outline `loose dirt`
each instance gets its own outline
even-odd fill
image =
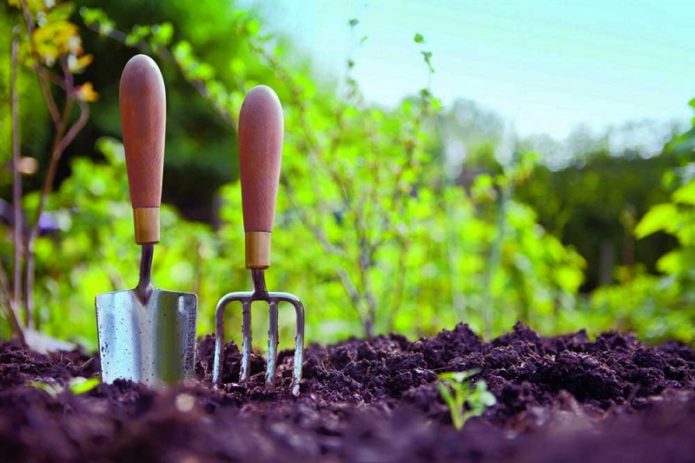
[[[173,462],[188,463],[226,461],[299,462],[589,462],[695,462],[695,350],[673,342],[650,348],[627,334],[606,333],[591,342],[584,332],[552,338],[542,337],[519,323],[511,332],[486,343],[463,324],[433,337],[411,341],[399,335],[381,336],[368,341],[352,340],[325,347],[311,344],[307,350],[300,398],[289,395],[292,354],[288,351],[280,354],[279,378],[272,390],[263,384],[264,360],[259,355],[252,358],[252,378],[247,385],[237,385],[240,354],[233,342],[225,346],[223,387],[217,391],[210,387],[213,341],[210,336],[199,341],[196,382],[158,391],[125,382],[99,386],[79,396],[62,387],[73,377],[91,377],[99,374],[98,358],[78,351],[42,355],[23,350],[16,342],[0,343],[0,461],[63,462]],[[481,417],[470,419],[460,432],[452,426],[448,410],[439,397],[436,384],[437,373],[480,369],[474,380],[484,379],[498,402]],[[36,382],[54,385],[55,392],[45,392]]]

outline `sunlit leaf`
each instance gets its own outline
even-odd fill
[[[673,204],[668,203],[655,206],[642,218],[635,229],[635,233],[638,238],[642,238],[659,231],[664,231],[671,230],[678,214],[677,207]]]
[[[68,387],[72,394],[76,395],[80,395],[88,392],[92,390],[98,386],[101,382],[100,377],[83,378],[85,377],[74,377],[69,382]]]
[[[673,194],[673,201],[684,204],[695,205],[695,181],[691,181],[677,189]]]

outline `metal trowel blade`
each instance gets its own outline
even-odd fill
[[[119,291],[101,294],[96,297],[96,313],[103,383],[111,383],[117,379],[124,379],[152,386],[175,383],[192,377],[194,373],[197,299],[195,294],[154,289],[146,305],[142,303],[134,290]]]

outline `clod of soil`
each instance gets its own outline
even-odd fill
[[[264,361],[259,355],[252,358],[252,378],[247,385],[237,385],[240,355],[236,344],[225,345],[223,387],[217,391],[210,387],[213,341],[209,336],[199,341],[196,382],[157,391],[125,382],[99,386],[86,394],[75,395],[59,387],[74,377],[98,375],[98,358],[76,351],[43,355],[25,351],[15,342],[0,343],[0,461],[75,462],[139,461],[188,463],[222,461],[308,462],[466,462],[675,462],[695,461],[695,351],[675,342],[649,348],[627,334],[606,333],[591,342],[583,332],[552,338],[542,337],[519,323],[512,332],[486,343],[464,325],[412,342],[399,335],[381,336],[368,341],[351,340],[326,347],[311,345],[307,350],[300,398],[290,396],[291,351],[280,354],[279,378],[273,390],[263,386]],[[452,426],[447,408],[437,395],[436,374],[478,368],[498,402],[481,417],[469,420],[460,432]],[[55,384],[55,392],[46,392],[31,381]]]

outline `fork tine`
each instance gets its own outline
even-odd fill
[[[305,313],[303,305],[300,300],[295,297],[289,300],[295,308],[296,316],[295,355],[294,356],[293,372],[292,393],[295,396],[299,396],[300,388],[300,384],[302,377],[303,351],[304,339],[304,333]]]
[[[226,302],[223,298],[218,304],[216,311],[215,347],[213,365],[213,384],[218,387],[221,383],[221,371],[223,359],[224,337],[224,310],[226,306]]]
[[[223,356],[224,344],[224,314],[227,306],[232,302],[238,300],[242,300],[244,293],[229,293],[224,296],[218,301],[215,312],[216,323],[215,334],[215,343],[213,365],[213,385],[220,386],[222,381],[222,364],[224,360]]]
[[[284,301],[292,304],[296,313],[296,327],[294,361],[293,365],[292,394],[298,397],[302,373],[305,314],[303,303],[293,294],[278,292],[256,291],[252,292],[241,292],[229,293],[221,298],[217,305],[215,314],[216,320],[215,340],[212,381],[215,386],[220,386],[222,382],[222,376],[224,345],[224,311],[231,302],[237,301],[242,303],[242,338],[240,382],[248,380],[250,373],[250,365],[252,345],[252,325],[251,310],[253,301],[263,301],[269,304],[268,356],[265,383],[270,386],[273,382],[277,368],[279,304]]]
[[[266,384],[272,384],[276,368],[278,340],[278,306],[276,301],[269,301],[269,320],[268,343],[268,351],[266,377]]]
[[[242,351],[240,381],[243,382],[248,379],[250,371],[250,361],[252,344],[251,323],[251,300],[244,300],[242,303]]]

